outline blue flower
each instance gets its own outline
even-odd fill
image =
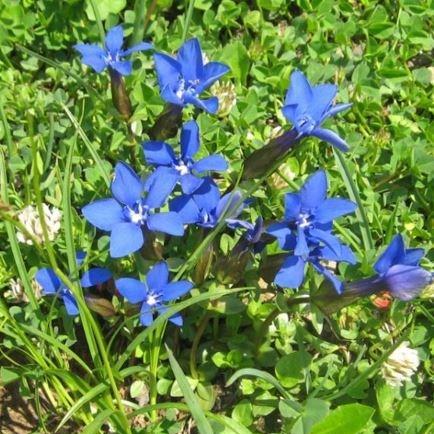
[[[146,197],[142,197],[145,192],[144,183],[127,163],[119,162],[115,168],[115,175],[111,187],[113,198],[98,200],[87,205],[82,210],[83,214],[88,221],[99,229],[110,232],[110,255],[115,258],[125,256],[140,249],[145,242],[144,231],[160,231],[171,235],[182,236],[184,232],[183,224],[179,216],[174,212],[163,212],[157,213],[153,210],[162,207],[177,181],[177,177],[167,175],[166,179],[155,182],[149,187]]]
[[[43,295],[58,295],[62,300],[69,316],[76,316],[79,312],[76,300],[72,293],[62,282],[52,269],[48,268],[43,268],[38,270],[35,276],[35,279],[42,288]],[[113,276],[109,269],[97,267],[96,268],[92,268],[85,272],[80,280],[81,286],[85,288],[101,284],[107,281]],[[76,258],[78,266],[84,261],[84,256],[83,252],[77,252]]]
[[[232,192],[220,197],[220,193],[218,188],[212,179],[207,177],[200,187],[192,195],[183,195],[175,198],[169,204],[169,208],[173,211],[177,212],[184,224],[195,224],[201,227],[208,228],[214,228],[220,221],[223,215],[230,226],[231,219],[235,219],[243,210],[244,204],[240,202],[242,197],[240,192],[236,191]]]
[[[161,96],[167,102],[180,106],[184,106],[191,104],[204,110],[211,113],[215,113],[218,108],[218,101],[217,97],[213,97],[203,100],[199,98],[200,94],[208,88],[217,80],[229,71],[229,67],[223,63],[215,62],[211,62],[204,64],[200,45],[198,39],[194,38],[185,42],[177,54],[176,59],[163,53],[158,53],[154,54],[155,64],[157,73]]]
[[[180,182],[182,190],[185,194],[193,194],[202,184],[205,178],[197,176],[210,171],[226,171],[228,166],[226,160],[220,155],[210,155],[195,162],[193,158],[199,149],[199,129],[196,121],[192,120],[184,124],[181,133],[181,154],[176,156],[171,146],[166,143],[159,141],[150,141],[143,143],[143,150],[147,163],[157,166],[156,170],[148,179],[145,188],[155,182],[158,183],[163,181],[167,176],[174,177]]]
[[[325,172],[320,170],[309,177],[301,189],[299,193],[286,193],[285,198],[285,211],[284,220],[269,226],[267,232],[277,238],[280,247],[284,250],[293,251],[292,255],[285,260],[281,269],[276,276],[275,283],[281,287],[298,288],[303,281],[306,262],[311,262],[316,270],[331,280],[337,290],[341,291],[342,285],[330,278],[328,270],[321,265],[320,260],[329,260],[353,263],[355,258],[349,248],[341,244],[340,240],[331,233],[333,219],[355,211],[356,205],[349,200],[337,198],[327,198],[327,180]]]
[[[424,254],[424,250],[419,248],[413,249],[406,249],[401,234],[397,234],[393,239],[390,244],[375,263],[374,268],[380,278],[380,280],[386,284],[386,288],[397,298],[407,301],[417,296],[424,287],[431,283],[432,279],[431,273],[420,267],[419,263]]]
[[[110,29],[107,34],[105,40],[105,47],[103,48],[96,44],[77,44],[73,47],[82,55],[82,63],[91,67],[98,73],[102,72],[106,67],[110,68],[125,76],[131,74],[132,70],[132,62],[124,59],[132,53],[138,51],[144,51],[152,48],[152,44],[146,42],[142,42],[126,50],[122,50],[124,36],[122,26],[118,25]]]
[[[142,325],[147,326],[152,325],[154,313],[162,314],[169,308],[163,303],[172,301],[182,296],[192,289],[193,284],[186,280],[174,282],[169,282],[169,271],[166,262],[159,262],[151,268],[146,277],[146,281],[144,282],[131,278],[123,278],[116,280],[115,284],[120,293],[132,304],[142,303],[140,311],[140,321]],[[177,313],[168,319],[177,326],[182,326],[183,322],[181,314]]]
[[[314,136],[329,143],[343,151],[348,151],[348,147],[345,141],[334,132],[327,129],[321,128],[321,124],[328,118],[333,116],[340,112],[349,108],[352,104],[342,104],[332,105],[337,92],[337,86],[330,84],[324,84],[312,86],[302,72],[298,71],[294,71],[291,75],[291,83],[287,93],[282,111],[284,115],[293,125],[299,136]]]

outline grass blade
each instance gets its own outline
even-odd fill
[[[114,413],[118,413],[119,412],[114,410],[108,409],[106,409],[99,413],[96,417],[81,433],[82,434],[98,434],[101,427]]]
[[[31,304],[33,309],[39,310],[39,306],[34,293],[28,273],[26,269],[19,245],[13,225],[9,222],[5,220],[4,223],[8,238],[19,276],[23,284],[25,293]],[[2,151],[0,148],[0,197],[3,204],[7,206],[9,203],[7,185],[6,162]]]
[[[78,83],[84,87],[87,91],[98,99],[103,102],[105,101],[98,92],[97,92],[84,80],[80,76],[63,66],[58,62],[54,60],[48,58],[25,47],[20,45],[19,43],[14,46],[19,50],[53,67],[60,70],[72,78]]]
[[[235,381],[244,376],[251,376],[259,378],[269,383],[275,387],[281,394],[284,398],[290,399],[291,395],[287,392],[275,377],[267,372],[252,368],[245,368],[237,371],[229,378],[226,384],[226,387],[231,386]]]
[[[352,177],[345,159],[340,151],[334,149],[334,153],[337,165],[347,189],[350,199],[357,203],[356,215],[360,223],[360,228],[365,250],[369,251],[374,249],[374,244],[370,230],[370,225],[356,185]]]
[[[187,379],[180,366],[176,360],[170,348],[166,345],[166,350],[168,354],[169,360],[171,367],[180,388],[183,394],[185,400],[190,410],[191,414],[197,425],[197,428],[200,434],[213,434],[213,430],[206,417],[194,393],[189,384]]]
[[[73,124],[82,139],[93,159],[98,167],[100,172],[108,187],[110,186],[110,176],[105,167],[95,148],[81,127],[80,123],[78,121],[68,108],[66,105],[62,104],[62,107]]]
[[[238,292],[246,291],[255,288],[253,287],[244,287],[242,288],[232,288],[228,290],[211,292],[200,294],[184,301],[173,305],[163,314],[158,316],[158,318],[149,326],[137,335],[131,342],[117,361],[115,368],[119,370],[135,350],[137,346],[141,344],[155,328],[159,327],[162,323],[170,318],[170,317],[188,307],[206,300],[215,300],[224,296],[234,294]]]

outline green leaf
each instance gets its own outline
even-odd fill
[[[222,55],[222,59],[230,66],[233,76],[241,82],[241,84],[245,84],[250,67],[250,63],[249,56],[246,49],[244,45],[241,41],[235,41],[224,48]]]
[[[293,387],[305,379],[305,371],[309,366],[311,361],[311,357],[307,352],[298,351],[284,356],[279,360],[275,368],[276,374],[277,377],[283,386],[289,388]]]
[[[117,14],[123,10],[126,6],[126,0],[98,0],[97,3],[99,15],[101,20],[106,20],[110,14]],[[96,19],[95,14],[92,6],[92,2],[88,1],[85,11],[90,21],[95,21]]]
[[[311,434],[360,434],[363,428],[367,425],[375,411],[373,408],[363,405],[355,403],[356,404],[351,404],[343,405],[335,409],[322,421],[314,425]]]
[[[95,434],[99,433],[100,427],[114,414],[119,412],[116,411],[111,409],[107,409],[99,413],[91,423],[85,427],[85,429],[80,433],[83,434]]]
[[[19,370],[15,369],[10,369],[5,367],[1,367],[0,370],[0,384],[3,386],[18,380],[20,379],[22,375]]]
[[[307,434],[311,432],[312,426],[320,421],[326,417],[329,412],[330,403],[323,400],[318,399],[314,398],[309,398],[306,402],[301,415],[297,419],[292,428],[291,434]]]
[[[168,354],[169,360],[171,366],[177,382],[178,382],[179,386],[183,393],[184,398],[191,412],[193,418],[197,424],[197,428],[200,434],[213,434],[213,430],[204,413],[192,389],[191,388],[187,378],[183,372],[180,366],[176,360],[170,348],[166,344],[166,350]]]

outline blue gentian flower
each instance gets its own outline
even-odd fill
[[[354,258],[349,248],[341,244],[340,240],[331,233],[333,219],[355,211],[356,205],[349,200],[338,198],[327,198],[327,178],[325,172],[320,170],[309,177],[301,189],[299,193],[286,193],[285,198],[285,213],[284,220],[269,226],[267,232],[277,238],[280,247],[284,250],[292,251],[293,255],[289,256],[284,262],[281,269],[276,276],[275,283],[281,287],[298,288],[304,279],[304,272],[306,263],[311,262],[317,270],[329,278],[327,271],[320,263],[320,259],[338,261],[353,262]],[[340,283],[337,289],[341,290]]]
[[[140,321],[142,325],[147,326],[151,325],[153,321],[154,313],[162,314],[168,309],[164,302],[170,302],[182,296],[192,289],[193,284],[186,280],[174,282],[169,282],[169,269],[165,261],[158,263],[151,268],[146,277],[146,281],[144,282],[131,278],[123,278],[116,280],[115,284],[120,293],[132,304],[142,303],[140,314]],[[182,326],[183,320],[180,313],[177,313],[168,319],[177,326]]]
[[[299,136],[314,136],[329,143],[343,151],[348,151],[348,147],[345,141],[334,132],[327,129],[321,128],[321,124],[328,118],[333,116],[340,112],[349,108],[352,104],[342,104],[332,105],[337,92],[337,86],[330,84],[324,84],[312,86],[302,72],[298,71],[294,71],[291,75],[291,83],[287,93],[282,111],[284,115],[293,125]]]
[[[229,67],[223,63],[215,62],[211,62],[204,64],[200,45],[198,39],[194,38],[185,42],[178,52],[176,59],[168,55],[161,53],[154,54],[155,64],[157,73],[161,96],[165,101],[180,106],[184,106],[191,104],[204,110],[211,113],[215,113],[218,108],[218,101],[217,97],[212,97],[204,100],[199,98],[200,94],[207,89],[217,80],[229,71]]]
[[[424,250],[420,248],[410,249],[406,249],[401,234],[397,234],[393,239],[390,244],[375,263],[374,268],[377,273],[381,281],[385,282],[387,288],[382,288],[388,290],[396,297],[405,301],[410,300],[418,295],[422,289],[432,281],[432,274],[419,266],[419,263],[424,254]]]
[[[105,40],[105,47],[103,48],[96,44],[77,44],[73,47],[82,55],[82,63],[92,67],[98,74],[107,67],[124,76],[131,74],[132,70],[132,62],[124,59],[132,53],[138,51],[144,51],[152,48],[152,44],[146,42],[142,42],[128,49],[123,50],[124,35],[122,26],[118,25],[110,29],[107,34]]]
[[[211,178],[205,178],[205,180],[199,188],[191,195],[183,195],[175,198],[169,204],[169,208],[173,211],[177,212],[184,224],[195,224],[201,227],[208,228],[213,228],[218,224],[223,214],[230,227],[230,219],[235,219],[242,211],[244,207],[243,203],[240,204],[241,198],[241,193],[237,191],[232,192],[220,197],[220,193],[218,188]]]
[[[179,156],[176,156],[171,146],[166,143],[159,141],[150,141],[143,143],[143,148],[146,162],[157,167],[156,171],[148,178],[147,184],[158,183],[163,182],[167,176],[174,177],[180,182],[182,190],[185,194],[192,194],[199,188],[204,181],[203,177],[198,176],[210,171],[226,171],[228,166],[226,160],[220,155],[210,155],[197,161],[193,160],[195,155],[199,149],[199,129],[196,121],[192,120],[183,125],[181,133],[181,152]]]
[[[69,316],[76,316],[79,312],[76,300],[72,293],[63,283],[51,268],[43,268],[38,270],[35,276],[35,279],[42,288],[43,295],[58,295],[62,300]],[[112,277],[112,273],[106,268],[95,267],[90,269],[83,274],[80,280],[81,286],[85,288],[101,284],[107,281]],[[84,252],[77,252],[76,259],[78,266],[82,263],[85,255]]]
[[[145,242],[144,231],[158,231],[177,236],[182,236],[184,232],[183,224],[179,216],[174,212],[155,212],[156,208],[162,207],[177,180],[176,176],[167,175],[166,179],[155,182],[149,187],[146,197],[142,197],[145,193],[144,184],[132,168],[125,163],[121,162],[115,166],[115,175],[111,187],[113,198],[98,200],[87,205],[82,210],[83,214],[88,221],[99,229],[110,232],[110,255],[115,258],[125,256],[140,249]]]

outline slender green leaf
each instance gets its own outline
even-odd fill
[[[213,434],[213,430],[202,409],[194,393],[189,384],[187,379],[180,366],[176,360],[170,348],[166,344],[166,350],[168,354],[170,364],[178,384],[182,392],[193,418],[197,424],[197,428],[200,434]]]
[[[88,425],[85,428],[81,433],[82,434],[94,434],[99,433],[99,431],[101,427],[110,417],[116,413],[120,413],[119,412],[111,409],[105,409],[95,417],[95,419]]]
[[[105,167],[98,153],[92,143],[87,136],[81,127],[78,121],[75,117],[70,111],[66,105],[62,104],[62,108],[66,113],[75,127],[78,133],[82,139],[86,146],[89,152],[97,165],[101,175],[105,181],[108,187],[110,186],[110,176]]]

